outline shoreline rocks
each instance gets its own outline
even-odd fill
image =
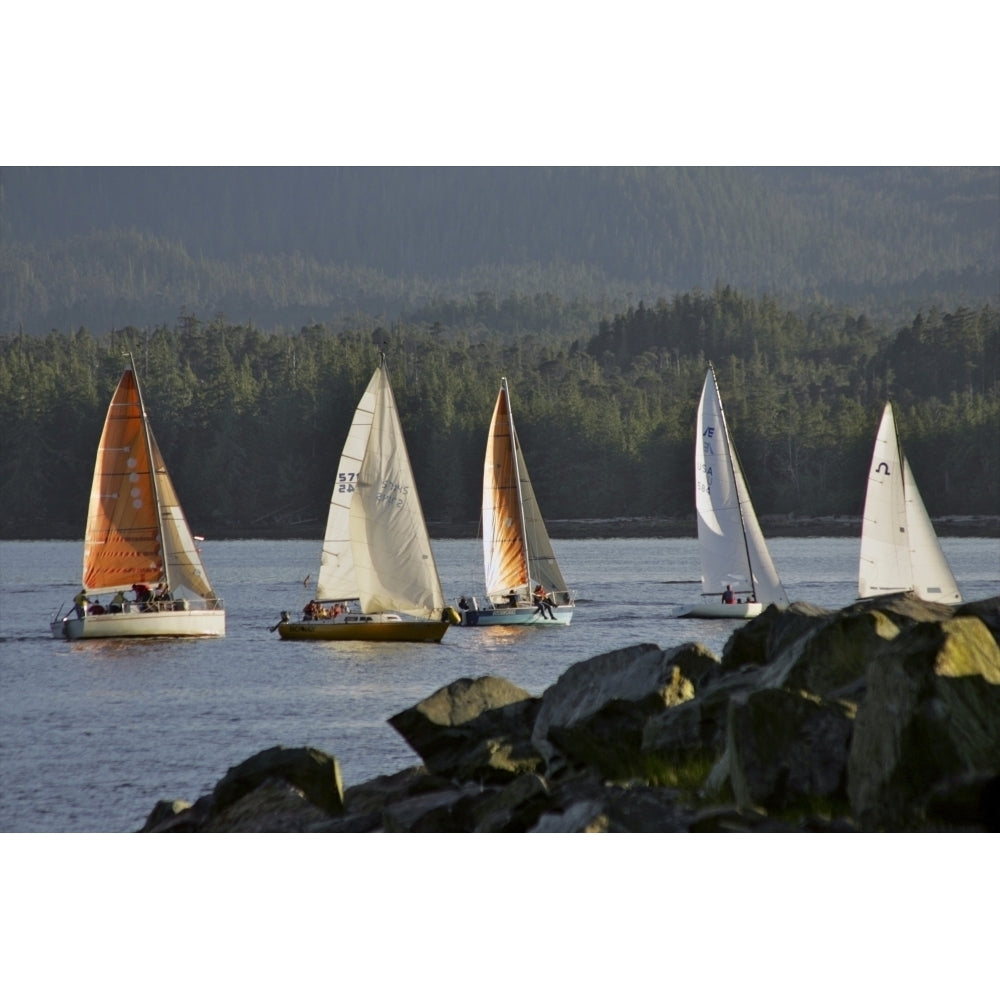
[[[720,658],[696,642],[665,650],[648,643],[605,653],[573,665],[538,697],[499,677],[459,678],[388,721],[422,759],[421,765],[344,789],[336,757],[315,748],[270,748],[229,769],[210,794],[194,803],[160,801],[140,832],[560,832],[913,831],[1000,831],[1000,596],[951,608],[897,594],[833,611],[797,603],[781,611],[773,606],[732,634]]]

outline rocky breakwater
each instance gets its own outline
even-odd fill
[[[336,758],[314,748],[271,748],[230,769],[210,794],[194,803],[160,801],[142,829],[147,832],[342,832],[997,831],[1000,825],[1000,597],[952,608],[896,595],[832,611],[804,604],[769,610],[732,634],[720,658],[697,643],[664,650],[650,643],[613,651],[573,665],[538,698],[500,677],[461,678],[388,720],[420,757],[423,765],[344,789]]]

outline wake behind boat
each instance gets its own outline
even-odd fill
[[[74,612],[65,617],[59,610],[50,624],[53,637],[73,640],[115,638],[224,636],[226,611],[211,586],[149,422],[131,356],[109,406],[98,448],[86,526],[83,565],[83,587],[74,600]],[[100,591],[117,591],[102,601]]]
[[[490,424],[484,464],[482,504],[483,552],[486,596],[482,607],[476,599],[463,598],[458,602],[464,626],[507,625],[570,625],[575,605],[558,565],[534,492],[513,422],[507,382],[503,377]]]
[[[910,592],[925,600],[949,605],[961,603],[962,599],[958,586],[942,550],[907,460],[900,445],[891,403],[886,402],[877,433],[869,475],[862,524],[858,594],[860,600],[888,593]]]
[[[697,533],[702,566],[702,602],[684,607],[674,616],[708,618],[754,618],[769,604],[786,607],[788,600],[772,560],[750,498],[744,475],[726,422],[714,370],[710,365],[703,387],[698,409],[695,462]]]
[[[383,355],[358,405],[337,468],[323,546],[315,600],[308,604],[300,621],[292,621],[286,611],[276,627],[282,640],[440,642],[450,624],[458,621],[457,611],[446,608],[441,585],[414,479]]]

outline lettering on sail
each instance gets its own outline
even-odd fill
[[[698,467],[697,487],[700,492],[710,495],[713,475],[712,465],[705,461]],[[704,428],[702,436],[702,452],[705,457],[714,456],[713,442],[715,429],[712,424]]]
[[[385,503],[393,507],[400,508],[405,505],[405,500],[409,491],[409,486],[389,480],[385,480],[375,498],[376,503]]]

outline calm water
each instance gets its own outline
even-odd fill
[[[297,612],[312,594],[319,553],[317,541],[207,541],[202,545],[206,570],[227,605],[227,636],[223,639],[69,643],[49,637],[48,620],[78,590],[82,542],[0,542],[0,831],[127,831],[139,828],[158,798],[194,799],[210,790],[228,768],[269,745],[312,745],[338,756],[347,786],[419,762],[386,720],[456,678],[496,674],[540,695],[573,662],[643,641],[666,647],[697,640],[719,654],[736,624],[668,618],[673,607],[696,599],[700,569],[694,539],[559,540],[554,544],[566,577],[578,595],[578,609],[569,629],[450,629],[441,645],[287,643],[268,631],[283,608]],[[836,609],[854,601],[858,543],[850,539],[776,539],[769,546],[790,598]],[[941,542],[967,600],[1000,594],[1000,541],[945,538]],[[453,602],[462,593],[480,593],[481,553],[475,540],[437,540],[434,547],[446,593]]]

